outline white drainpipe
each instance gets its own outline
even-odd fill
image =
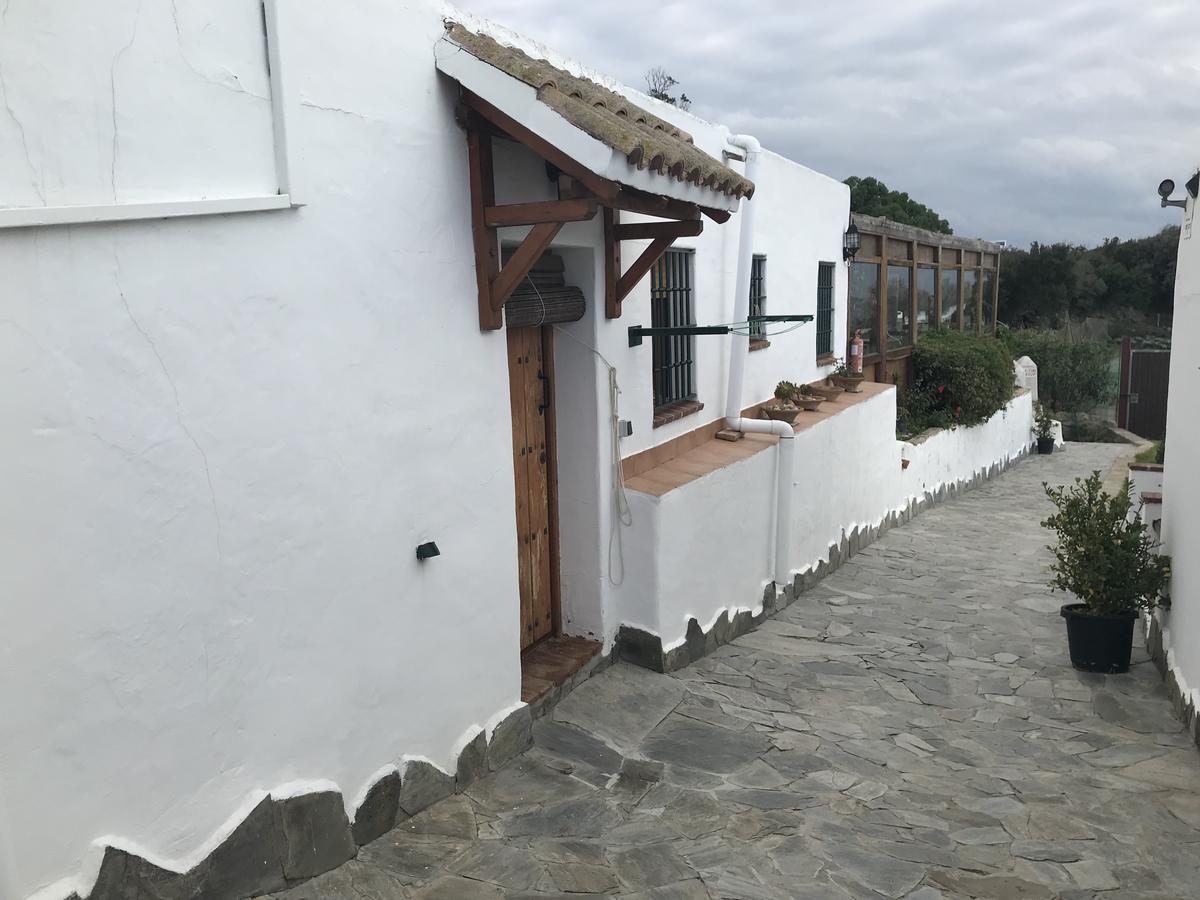
[[[743,418],[741,414],[745,363],[748,352],[748,340],[735,337],[730,342],[730,359],[727,385],[726,424],[731,429],[746,433],[765,433],[778,435],[777,487],[774,568],[774,580],[781,586],[788,582],[790,573],[788,562],[791,527],[791,504],[794,464],[795,432],[786,422]],[[742,203],[735,288],[733,321],[745,321],[749,314],[749,292],[753,251],[756,204],[751,200]],[[760,144],[754,137],[747,135],[733,135],[727,141],[745,153],[745,177],[756,182]]]

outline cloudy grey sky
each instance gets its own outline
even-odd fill
[[[1183,186],[1200,157],[1200,0],[842,0],[725,0],[645,3],[640,0],[457,0],[459,5],[532,37],[642,90],[645,69],[660,64],[679,81],[698,115],[756,135],[766,146],[832,176],[873,175],[933,207],[961,234],[1026,244],[1033,240],[1095,243],[1108,236],[1133,237],[1151,233],[1180,217],[1159,207],[1155,187],[1166,176]]]

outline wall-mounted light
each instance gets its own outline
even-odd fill
[[[423,561],[430,558],[435,557],[440,555],[440,551],[435,542],[431,541],[418,545],[416,549],[416,557],[418,561]]]
[[[857,226],[852,221],[843,236],[843,257],[844,261],[848,262],[852,261],[858,251],[860,244],[860,238]]]
[[[1165,179],[1158,185],[1158,193],[1161,199],[1161,206],[1165,208],[1170,207],[1186,208],[1186,199],[1181,199],[1175,200],[1169,199],[1175,188],[1175,184],[1173,180],[1169,179]]]

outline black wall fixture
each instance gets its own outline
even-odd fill
[[[430,541],[417,546],[416,551],[416,557],[420,562],[433,557],[440,556],[440,550],[435,542]]]

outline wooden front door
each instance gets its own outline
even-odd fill
[[[557,573],[556,554],[555,481],[551,339],[550,329],[525,327],[508,329],[507,336],[512,422],[519,574],[521,650],[554,633],[557,587],[554,577]]]

